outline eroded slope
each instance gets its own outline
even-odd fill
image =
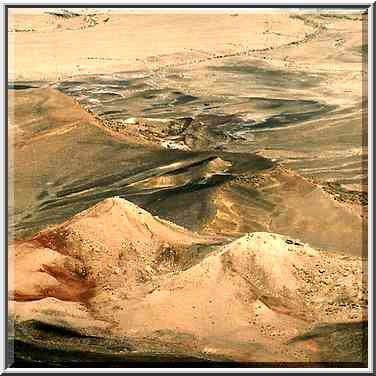
[[[234,241],[224,238],[202,236],[155,217],[130,202],[118,198],[108,199],[81,213],[61,225],[40,232],[31,241],[15,244],[12,253],[16,267],[10,293],[13,300],[10,305],[12,315],[18,324],[32,320],[72,331],[84,337],[88,335],[119,342],[155,338],[166,345],[183,337],[188,354],[206,359],[212,356],[240,362],[287,362],[321,361],[323,347],[319,340],[305,340],[305,333],[323,325],[331,325],[330,333],[336,332],[336,324],[354,325],[363,321],[367,292],[363,283],[365,270],[363,262],[359,258],[318,251],[300,242],[273,233],[251,233]],[[365,355],[362,351],[348,348],[348,362],[362,362]],[[43,345],[50,349],[54,347],[53,336]],[[147,353],[141,344],[135,351]],[[335,356],[325,353],[330,361],[336,361]],[[122,348],[124,360],[130,351]],[[87,351],[96,350],[87,344]]]

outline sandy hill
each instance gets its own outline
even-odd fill
[[[362,35],[368,16],[355,13],[281,12],[262,13],[232,12],[160,13],[114,12],[103,13],[63,11],[33,14],[9,11],[9,189],[10,267],[9,280],[11,339],[15,344],[16,363],[21,365],[76,366],[78,358],[83,365],[104,367],[161,362],[170,366],[174,362],[203,362],[207,365],[277,362],[343,362],[347,366],[364,364],[366,360],[367,322],[367,129],[363,85],[366,74],[367,46]]]
[[[218,150],[204,151],[192,151],[168,150],[144,142],[137,132],[127,137],[104,126],[100,121],[80,107],[73,99],[51,88],[35,88],[10,91],[10,107],[17,106],[17,111],[11,113],[9,130],[13,156],[10,167],[10,178],[13,185],[11,204],[11,227],[17,239],[24,239],[51,224],[58,223],[108,197],[121,196],[131,201],[155,214],[196,231],[205,231],[226,236],[238,237],[247,232],[263,231],[274,232],[301,239],[315,247],[356,255],[364,255],[367,243],[367,225],[364,208],[356,204],[340,202],[335,195],[329,195],[319,186],[263,157],[248,153],[232,153]]]
[[[203,236],[155,217],[128,201],[118,198],[111,198],[103,201],[62,224],[42,231],[29,241],[15,243],[10,252],[15,268],[10,277],[11,315],[25,332],[25,323],[38,322],[78,333],[84,338],[89,335],[103,337],[111,340],[156,338],[167,345],[184,337],[183,343],[187,351],[205,358],[213,356],[240,361],[319,361],[323,359],[336,359],[338,343],[344,334],[338,324],[344,325],[349,330],[363,321],[366,304],[366,290],[362,283],[365,271],[362,259],[318,251],[298,241],[277,234],[257,232],[233,240]],[[349,361],[361,361],[364,355],[355,343],[349,343],[343,356]],[[337,347],[328,350],[322,336],[331,336]],[[312,330],[319,330],[319,334],[312,339],[306,333]],[[330,325],[323,335],[319,329],[323,324]],[[47,339],[44,345],[51,349],[55,345]]]

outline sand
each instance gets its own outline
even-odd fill
[[[280,45],[297,40],[303,36],[307,29],[301,22],[292,20],[286,23],[286,14],[266,14],[254,15],[240,14],[233,16],[226,14],[199,14],[195,13],[179,14],[121,14],[117,13],[101,14],[93,17],[98,24],[87,28],[87,16],[81,16],[77,18],[67,19],[45,15],[13,15],[10,10],[9,45],[11,49],[9,55],[9,76],[11,80],[58,80],[79,74],[110,73],[126,70],[136,71],[143,68],[152,69],[160,67],[161,63],[152,61],[164,56],[171,56],[170,64],[176,65],[192,63],[198,58],[220,54],[241,52],[247,49],[261,49]],[[280,29],[282,22],[284,30],[289,30],[288,35],[279,35],[272,37],[263,33],[266,25],[271,33]],[[248,31],[250,22],[252,23],[252,32]],[[26,56],[23,52],[25,47],[29,52]],[[52,46],[59,46],[58,53]],[[23,30],[33,30],[28,32]]]
[[[303,243],[273,233],[250,233],[234,241],[204,237],[154,217],[131,203],[119,198],[104,201],[59,226],[42,231],[29,242],[16,244],[12,253],[16,267],[11,288],[11,314],[20,323],[31,320],[62,327],[81,334],[109,338],[151,338],[157,334],[163,342],[163,332],[177,339],[184,334],[190,344],[205,344],[200,350],[201,354],[212,353],[237,361],[320,361],[320,351],[325,351],[316,342],[317,350],[312,352],[304,340],[295,347],[288,342],[324,324],[357,323],[363,321],[367,292],[362,285],[366,266],[359,258],[320,252]],[[349,355],[349,361],[362,361],[362,354]],[[335,361],[335,354],[328,358]]]
[[[9,107],[10,183],[9,308],[16,359],[19,364],[75,365],[114,366],[194,362],[209,365],[283,364],[287,366],[313,364],[365,366],[367,356],[367,142],[365,90],[367,48],[363,33],[367,18],[359,13],[335,14],[301,12],[147,13],[85,10],[77,15],[68,12],[23,14],[9,10]]]

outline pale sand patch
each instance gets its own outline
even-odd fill
[[[302,38],[313,29],[299,20],[286,17],[284,12],[273,14],[240,14],[234,17],[229,14],[128,14],[115,13],[96,15],[97,25],[86,28],[87,21],[84,16],[66,20],[46,14],[10,15],[9,30],[32,30],[9,33],[9,80],[57,80],[79,74],[110,73],[122,71],[134,71],[140,69],[155,69],[165,64],[158,61],[159,57],[170,56],[170,65],[189,64],[200,58],[206,59],[216,55],[238,53],[251,49],[260,49],[282,45]],[[264,33],[266,27],[270,33]]]

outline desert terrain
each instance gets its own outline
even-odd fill
[[[359,11],[348,12],[292,11],[152,12],[86,9],[25,11],[10,9],[8,21],[9,275],[9,329],[15,366],[77,367],[181,366],[185,365],[214,366],[364,366],[367,361],[367,209],[367,52],[366,35],[367,15]]]

